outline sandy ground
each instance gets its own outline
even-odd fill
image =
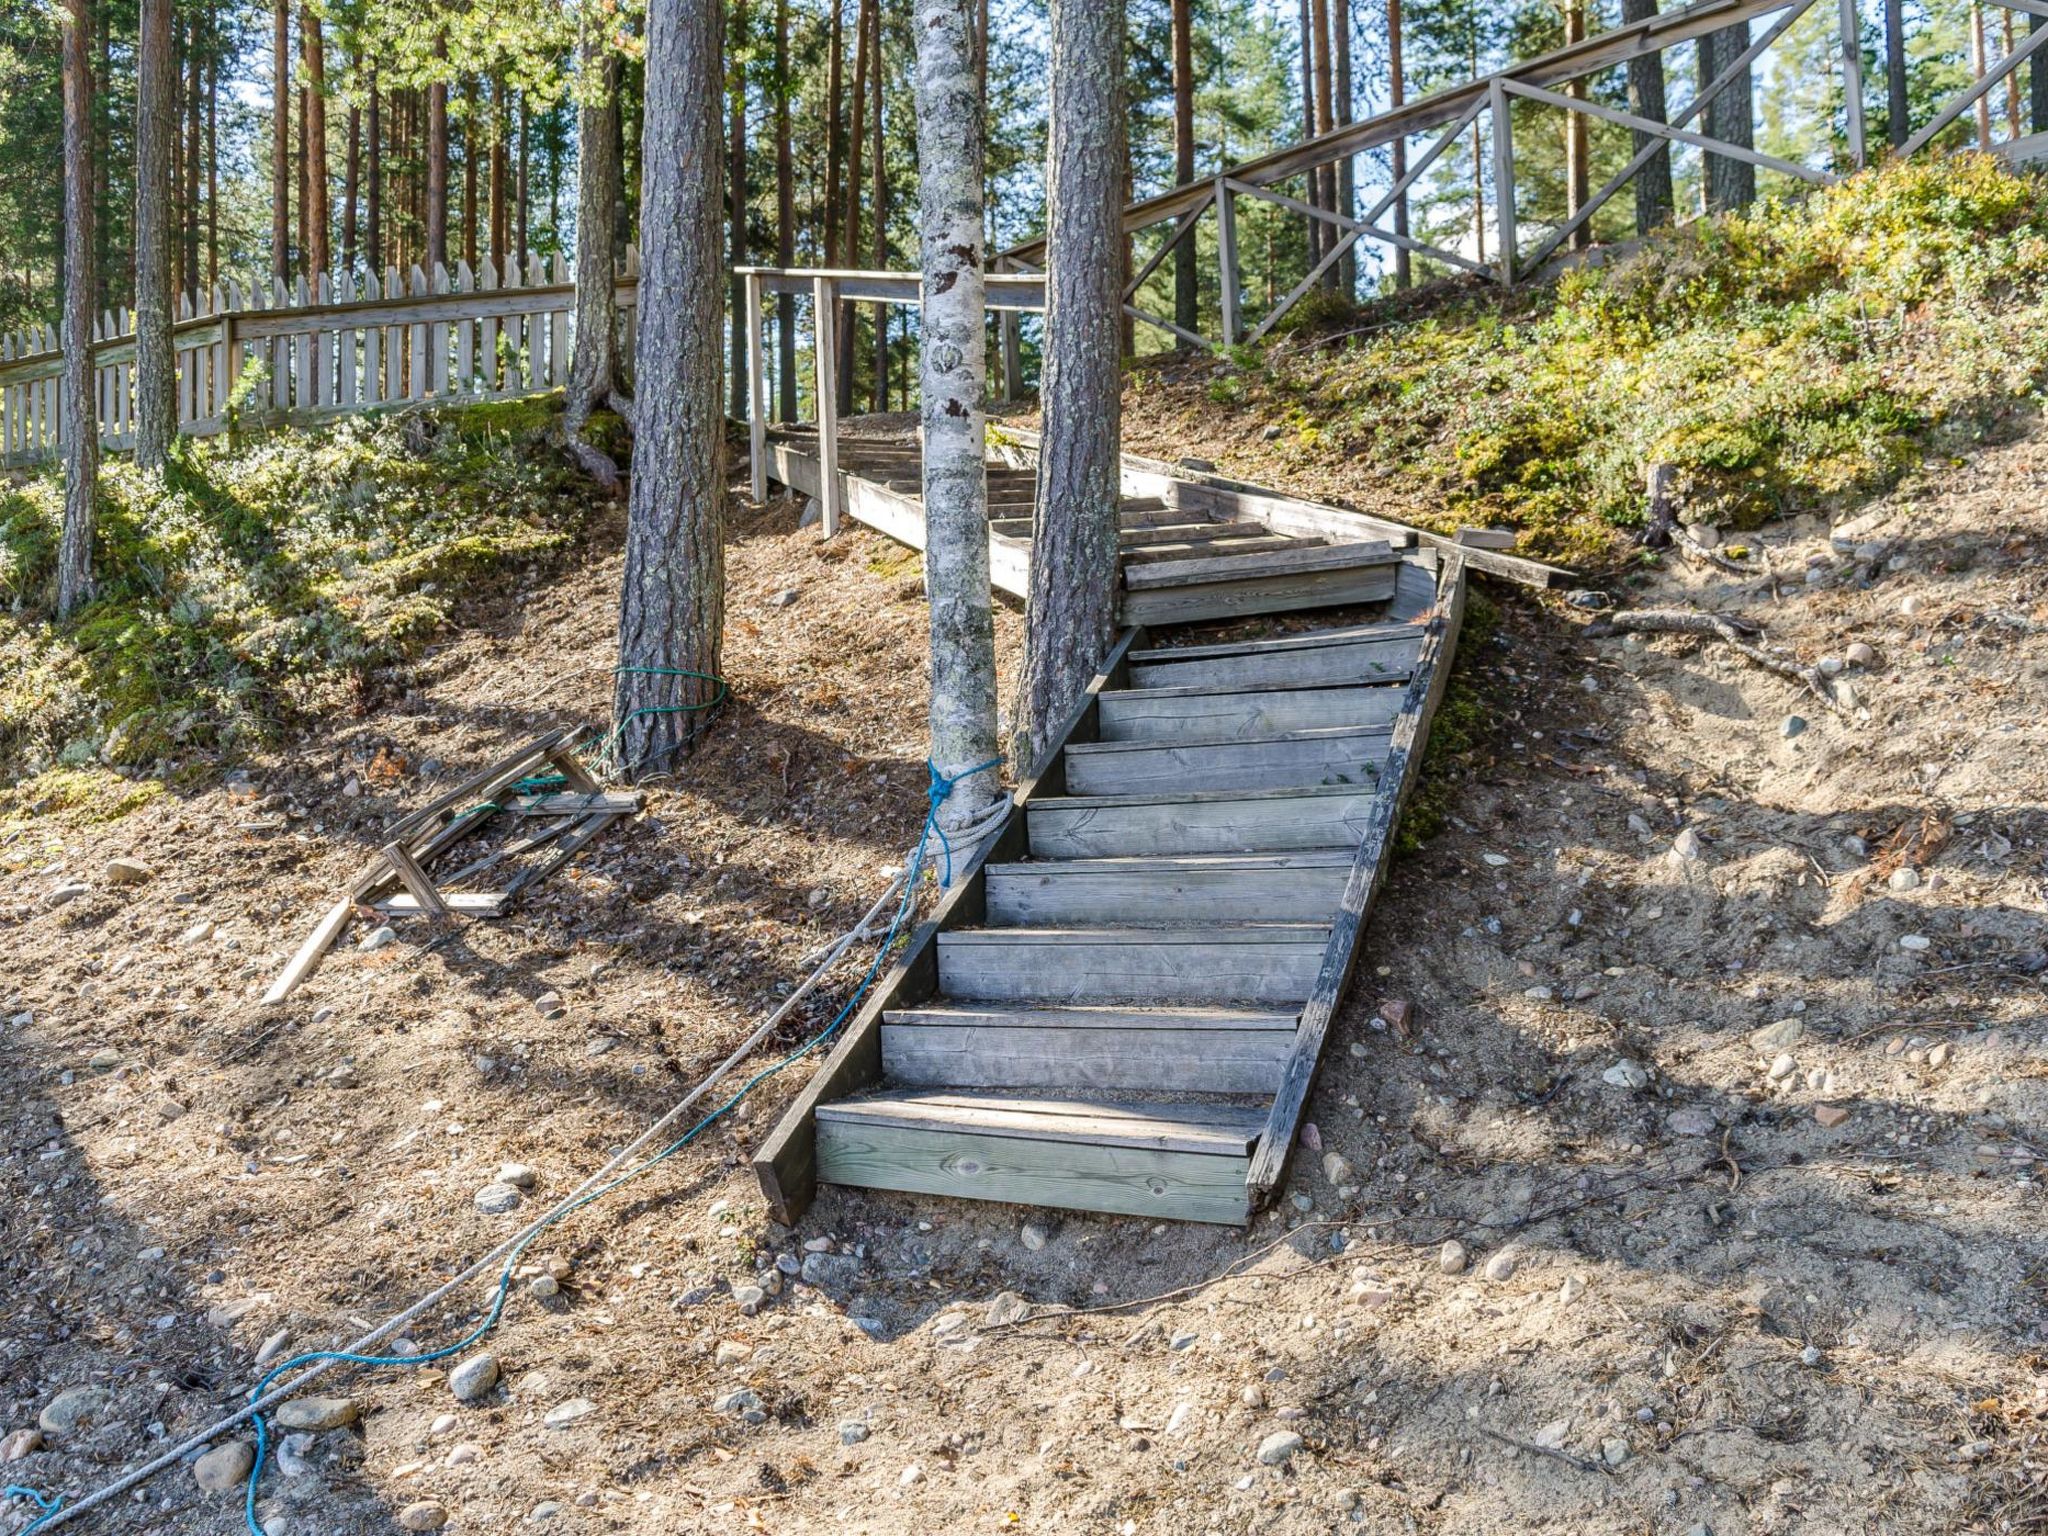
[[[1625,605],[1700,603],[1750,616],[1802,660],[1845,659],[1841,706],[1696,640],[1588,638],[1588,612],[1494,588],[1500,621],[1460,657],[1490,723],[1457,780],[1451,825],[1394,873],[1311,1108],[1317,1131],[1277,1208],[1244,1233],[827,1190],[796,1232],[768,1226],[743,1160],[809,1068],[772,1080],[732,1121],[540,1244],[491,1343],[499,1384],[459,1404],[441,1368],[335,1373],[354,1422],[294,1441],[259,1503],[272,1531],[328,1536],[417,1528],[659,1532],[2004,1532],[2048,1529],[2044,991],[2048,450],[2031,439],[1991,449],[1840,530],[1793,522],[1765,535],[1774,582],[1691,566],[1614,587]],[[619,528],[612,517],[566,568],[501,594],[370,703],[213,785],[98,826],[43,816],[0,848],[0,1452],[5,1480],[79,1496],[219,1413],[255,1375],[257,1352],[332,1346],[428,1291],[602,1162],[744,1035],[899,863],[923,812],[923,609],[915,560],[860,531],[823,545],[785,503],[743,517],[731,549],[730,706],[685,772],[508,920],[340,952],[279,1014],[254,998],[393,815],[544,726],[607,715]],[[219,1534],[240,1529],[239,1500],[176,1468],[76,1529]],[[487,1216],[473,1198],[511,1160],[536,1174],[519,1210]],[[461,1335],[485,1300],[480,1287],[412,1337],[424,1349]],[[811,1260],[751,1317],[731,1291]],[[152,879],[109,884],[112,856],[144,860]],[[822,1025],[836,998],[791,1020],[784,1046]],[[1007,672],[1020,622],[1001,615]]]

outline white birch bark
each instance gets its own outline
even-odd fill
[[[931,762],[941,776],[959,779],[937,811],[938,826],[951,842],[950,869],[956,880],[975,851],[956,834],[985,818],[1001,796],[1000,769],[969,772],[997,757],[997,704],[989,564],[985,462],[984,108],[980,91],[975,0],[916,0],[916,93],[923,330],[921,373],[926,583],[929,597]]]

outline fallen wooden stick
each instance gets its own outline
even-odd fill
[[[1616,633],[1682,634],[1722,642],[1753,664],[1801,684],[1831,709],[1841,709],[1817,667],[1803,666],[1789,658],[1766,651],[1749,637],[1762,633],[1756,624],[1691,610],[1639,610],[1613,614],[1610,618],[1588,627],[1587,633],[1595,638]]]

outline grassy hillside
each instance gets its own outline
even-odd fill
[[[320,434],[281,433],[238,448],[219,441],[180,444],[180,458],[165,478],[141,475],[124,459],[103,468],[94,601],[66,624],[50,617],[63,490],[55,469],[0,482],[0,784],[55,773],[14,796],[77,798],[114,766],[166,774],[178,759],[258,740],[301,712],[318,707],[365,707],[375,670],[414,649],[449,617],[459,599],[508,566],[527,566],[571,540],[594,496],[554,446],[556,408],[536,399],[397,418],[350,420]]]
[[[1480,281],[1445,283],[1361,312],[1316,307],[1276,344],[1193,369],[1169,365],[1135,376],[1130,401],[1134,445],[1197,436],[1225,463],[1444,527],[1477,522],[1519,527],[1524,552],[1589,563],[1618,552],[1622,532],[1641,520],[1643,474],[1656,461],[1677,466],[1690,514],[1741,527],[1790,511],[1838,507],[1895,484],[1903,473],[2036,410],[2048,359],[2048,182],[1970,155],[1873,172],[1798,204],[1703,220],[1662,233],[1620,259],[1508,295]],[[1270,442],[1245,429],[1248,413],[1279,428]]]

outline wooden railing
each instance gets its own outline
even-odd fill
[[[460,262],[452,274],[438,264],[431,278],[421,269],[319,279],[316,286],[225,282],[197,299],[182,296],[173,330],[179,432],[191,437],[218,434],[232,425],[308,424],[350,413],[421,402],[488,399],[561,385],[569,375],[575,295],[565,264],[535,256],[524,271],[499,274],[487,259],[477,271]],[[67,432],[59,397],[64,358],[55,333],[47,328],[0,339],[0,465],[29,464],[58,455]],[[106,312],[94,329],[95,408],[103,447],[120,450],[134,444],[134,314]],[[638,251],[630,249],[617,291],[624,357],[632,357],[639,266]]]

